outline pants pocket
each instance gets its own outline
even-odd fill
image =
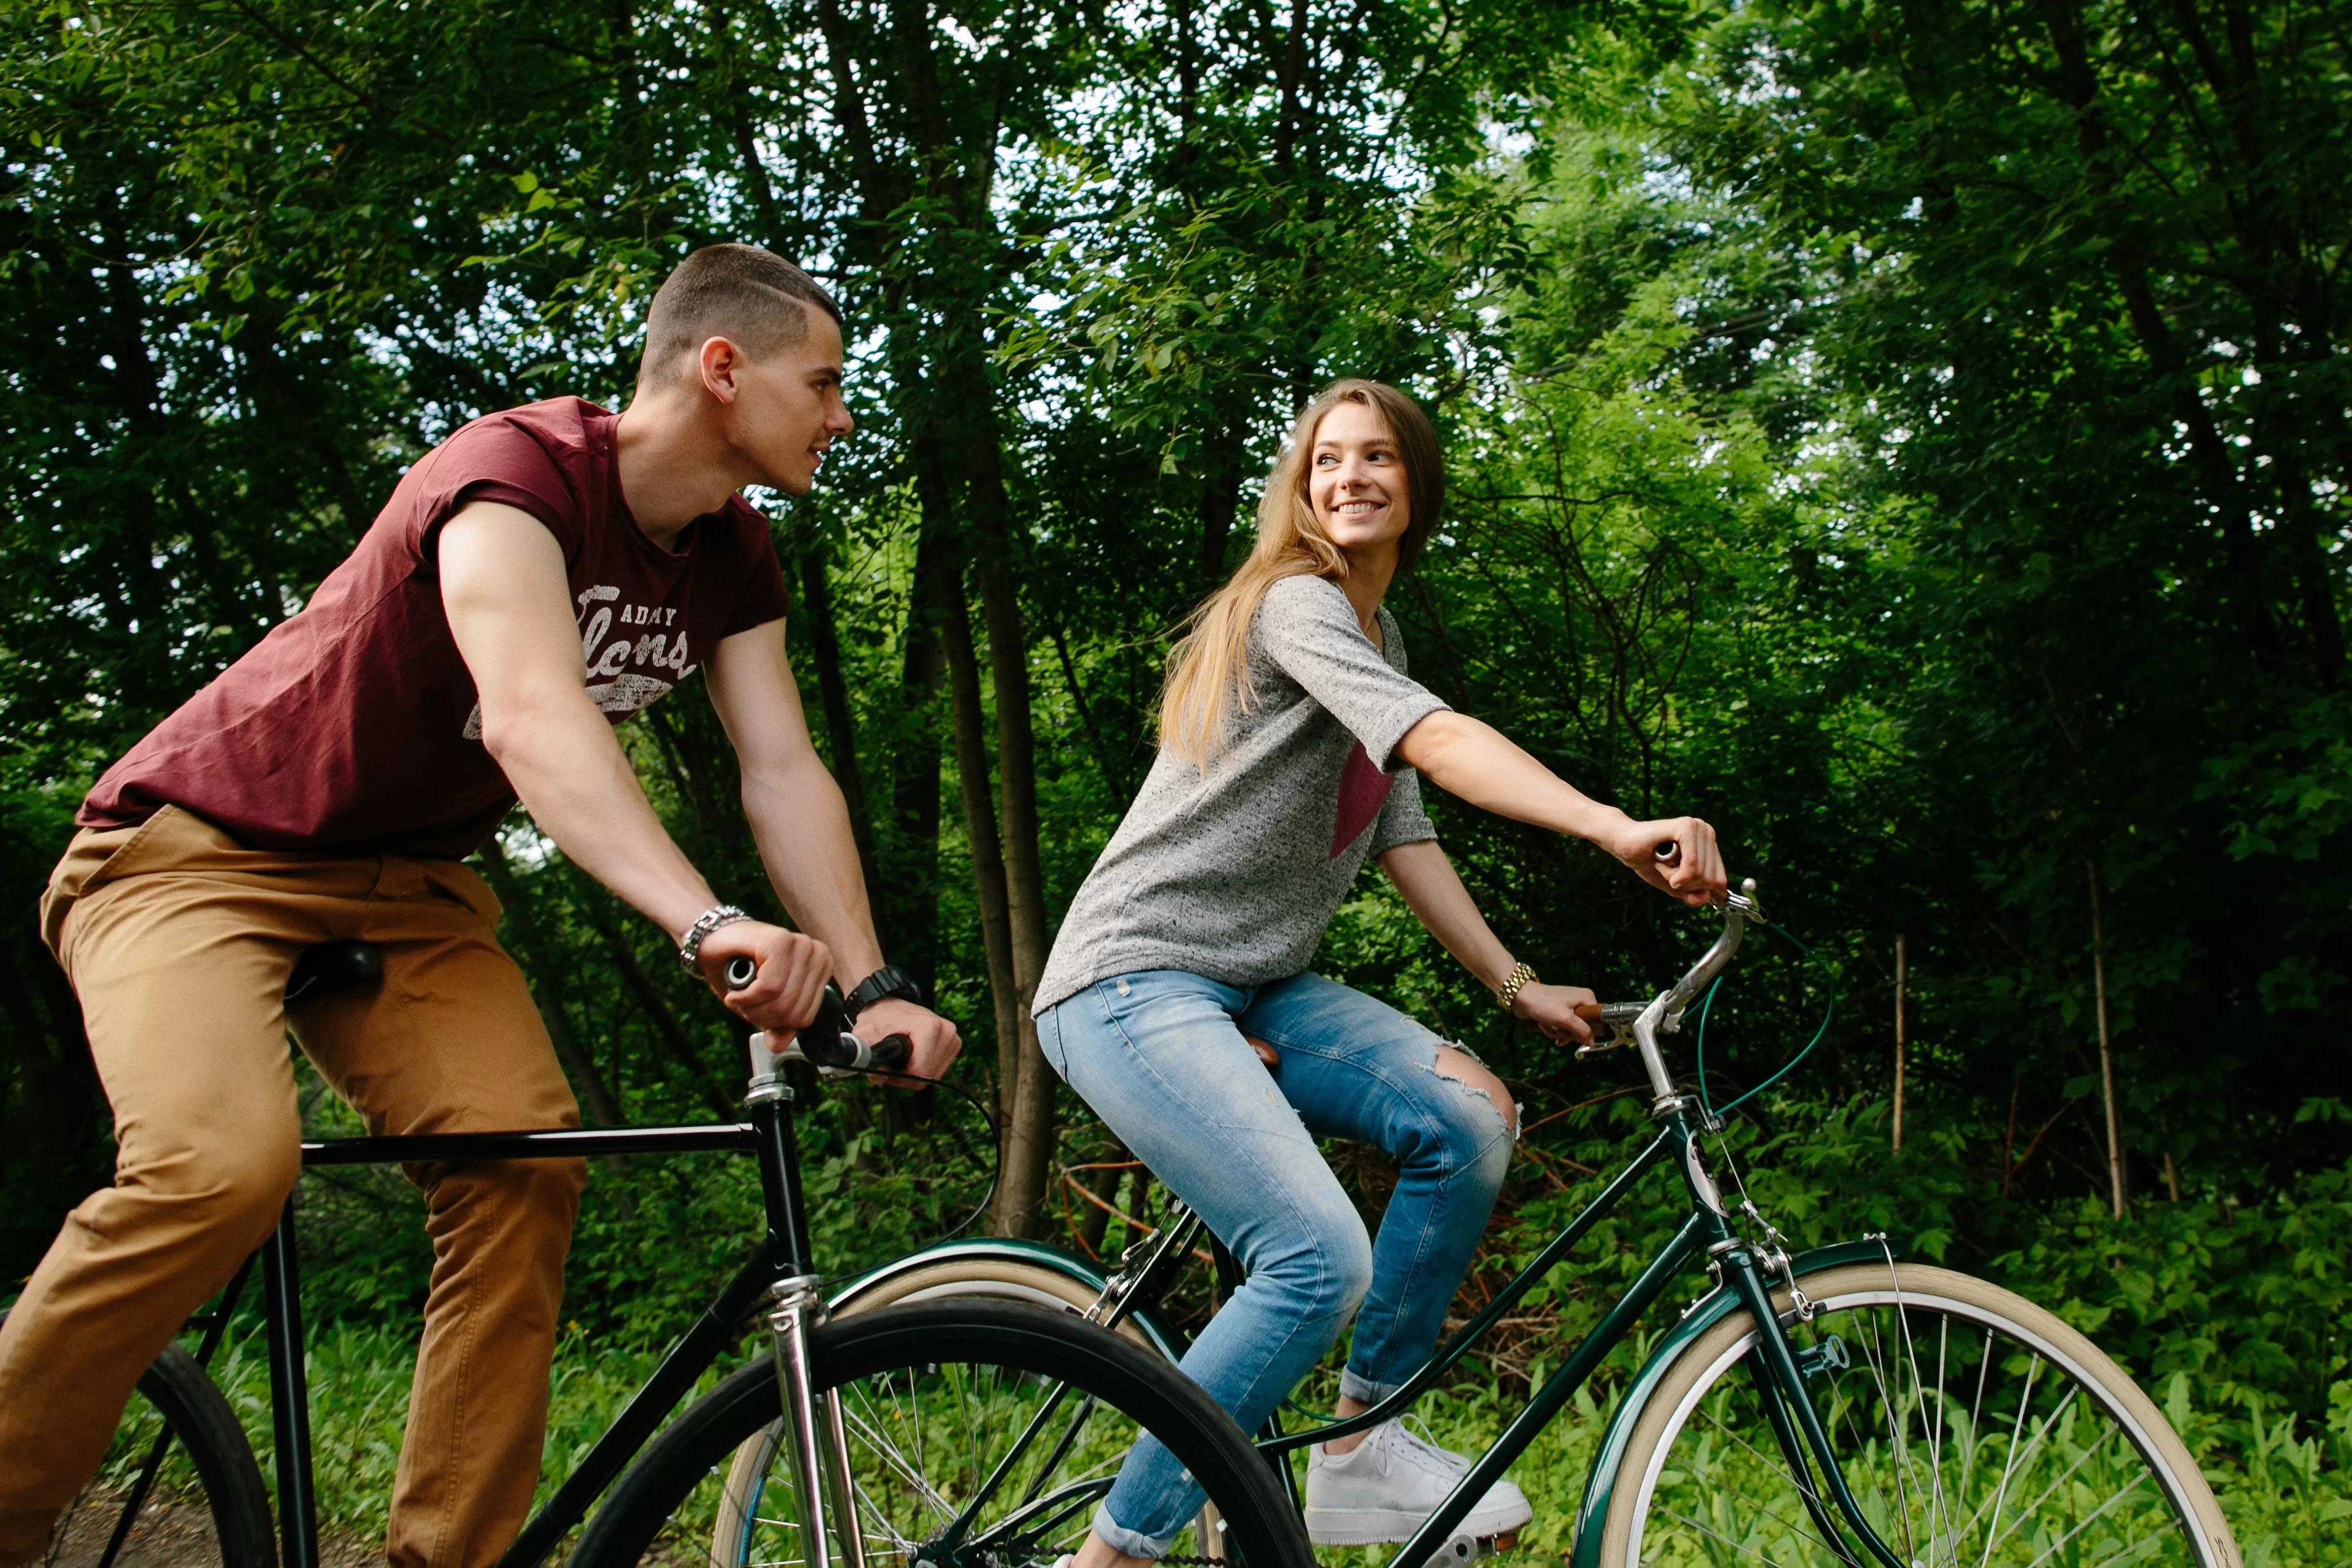
[[[173,819],[188,815],[175,806],[164,805],[142,823],[119,829],[83,829],[76,833],[53,872],[37,906],[43,942],[62,965],[65,926],[77,902],[108,883],[142,870],[147,848],[173,837]]]

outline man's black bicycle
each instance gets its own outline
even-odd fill
[[[1209,1504],[1175,1545],[1177,1553],[1268,1568],[1305,1568],[1312,1555],[1275,1472],[1223,1411],[1173,1366],[1166,1347],[999,1292],[948,1291],[935,1300],[896,1267],[827,1300],[812,1251],[784,1063],[795,1056],[831,1071],[886,1071],[905,1063],[903,1038],[869,1047],[842,1028],[837,998],[828,990],[824,1017],[776,1053],[755,1035],[746,1120],[734,1124],[346,1139],[304,1145],[305,1166],[721,1152],[753,1155],[760,1164],[767,1236],[504,1554],[503,1568],[537,1565],[585,1521],[569,1561],[584,1565],[702,1560],[717,1530],[726,1560],[846,1568],[920,1563],[1041,1568],[1076,1548],[1128,1447],[1147,1430],[1167,1445],[1206,1489]],[[169,1453],[184,1452],[226,1568],[314,1568],[320,1559],[291,1204],[285,1220],[185,1337],[150,1366],[117,1444],[132,1443],[127,1482],[92,1488],[58,1531],[58,1560],[113,1565],[134,1539]],[[235,1414],[204,1369],[219,1350],[257,1260],[268,1338],[278,1510]],[[296,983],[367,983],[375,954],[362,944],[336,944],[306,955]],[[731,1458],[748,1447],[762,1455],[756,1504],[730,1509],[720,1495]],[[663,1427],[682,1397],[755,1332],[769,1353],[729,1375]]]

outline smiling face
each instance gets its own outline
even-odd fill
[[[839,327],[825,312],[811,309],[806,331],[800,340],[759,357],[734,356],[730,371],[735,393],[729,405],[728,441],[759,475],[759,482],[794,497],[808,494],[826,446],[854,427],[842,396],[842,343]],[[705,372],[709,374],[710,344],[705,344]]]
[[[1410,526],[1410,492],[1406,469],[1388,424],[1378,410],[1347,400],[1331,408],[1318,424],[1308,465],[1308,497],[1315,517],[1331,541],[1352,559],[1394,552]]]

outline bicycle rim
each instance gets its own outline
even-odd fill
[[[821,1382],[840,1396],[868,1563],[884,1568],[922,1561],[986,1563],[1003,1568],[1042,1568],[1078,1548],[1128,1448],[1146,1430],[1168,1444],[1234,1523],[1204,1541],[1197,1523],[1185,1526],[1171,1551],[1276,1568],[1311,1561],[1297,1518],[1285,1508],[1272,1471],[1206,1396],[1153,1354],[1065,1315],[998,1301],[950,1301],[881,1310],[820,1329],[815,1356]],[[791,1566],[808,1560],[794,1523],[789,1461],[768,1433],[779,1415],[773,1374],[762,1361],[738,1372],[682,1417],[625,1479],[582,1543],[583,1563],[698,1562]],[[745,1444],[757,1445],[758,1462],[743,1463]],[[721,1513],[736,1522],[714,1540]]]
[[[1036,1264],[984,1257],[948,1260],[888,1280],[836,1305],[834,1314],[837,1321],[888,1306],[957,1299],[1009,1301],[1080,1315],[1094,1302],[1097,1291],[1076,1279]],[[721,1488],[712,1531],[711,1555],[714,1562],[730,1562],[753,1531],[751,1514],[770,1494],[771,1485],[783,1483],[782,1426],[778,1420],[743,1441],[730,1460],[727,1484]],[[1196,1527],[1202,1540],[1220,1540],[1214,1510],[1207,1507]],[[1153,1348],[1132,1317],[1115,1331],[1142,1348]]]
[[[2049,1313],[1992,1285],[1940,1269],[1864,1265],[1826,1271],[1802,1282],[1814,1309],[1809,1321],[1782,1313],[1841,1469],[1872,1530],[1903,1561],[1921,1568],[2238,1568],[2237,1548],[2200,1473],[2154,1404],[2088,1341]],[[1768,1563],[1789,1568],[1873,1563],[1812,1479],[1793,1473],[1766,1421],[1752,1369],[1758,1333],[1747,1313],[1735,1313],[1698,1340],[1670,1370],[1637,1426],[1612,1497],[1602,1556],[1610,1565]]]

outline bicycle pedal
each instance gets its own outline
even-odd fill
[[[1464,1534],[1452,1537],[1428,1559],[1429,1568],[1461,1568],[1511,1549],[1517,1545],[1516,1531],[1510,1531],[1493,1536],[1479,1537]]]

